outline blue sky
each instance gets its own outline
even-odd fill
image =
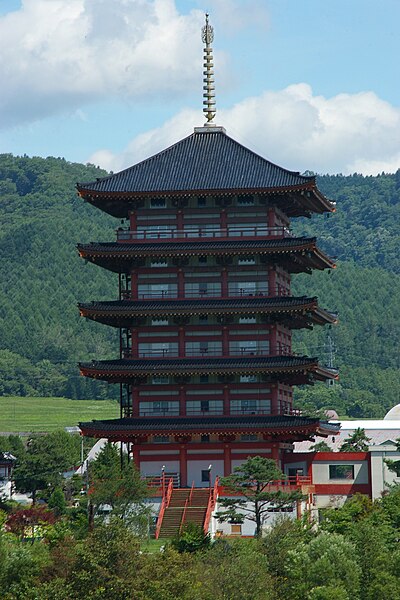
[[[400,167],[400,85],[398,76],[400,5],[399,0],[207,0],[64,0],[3,0],[0,5],[0,74],[2,85],[0,100],[0,152],[45,156],[62,156],[72,161],[93,162],[114,171],[134,163],[191,133],[194,125],[202,125],[202,48],[200,31],[206,9],[215,28],[214,42],[217,106],[216,122],[226,127],[228,134],[280,165],[302,171],[376,174],[382,171],[393,172]]]

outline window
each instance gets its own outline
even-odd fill
[[[242,531],[242,525],[240,524],[231,524],[231,535],[241,535]]]
[[[255,414],[258,408],[258,404],[256,400],[242,400],[241,403],[241,409],[242,413],[250,414],[249,413]]]
[[[204,482],[209,483],[210,481],[210,470],[208,469],[201,471],[201,480],[204,484]]]
[[[346,465],[340,464],[342,465],[329,465],[329,479],[344,479],[349,480],[354,479],[354,465]]]
[[[207,375],[200,375],[199,378],[199,382],[205,384],[207,384],[209,381],[209,376]]]
[[[240,378],[240,383],[254,383],[258,381],[258,379],[257,375],[241,375]]]
[[[165,208],[166,206],[166,200],[160,198],[150,199],[150,207],[153,208]]]
[[[150,264],[151,267],[167,267],[168,265],[168,261],[164,259],[159,259],[155,260],[152,260]]]
[[[156,443],[168,443],[169,441],[169,436],[163,435],[157,435],[153,436],[153,442]]]
[[[152,319],[151,324],[154,325],[159,326],[164,325],[168,325],[169,323],[168,319],[165,319],[162,318],[158,319]]]
[[[197,201],[198,207],[205,207],[206,205],[206,197],[198,197]]]
[[[245,316],[239,318],[239,323],[242,324],[256,323],[256,317],[254,316]]]
[[[241,441],[246,442],[258,441],[258,436],[255,434],[242,434],[241,437]]]
[[[163,376],[153,376],[151,382],[152,380],[152,384],[158,385],[169,384],[169,377]]]
[[[245,257],[241,258],[238,259],[238,265],[254,265],[255,263],[255,258],[250,256],[249,257]]]
[[[239,206],[245,206],[254,205],[254,197],[250,195],[240,195],[239,197],[238,195],[237,204]]]
[[[209,405],[209,401],[207,400],[201,400],[200,403],[200,408],[202,412],[208,412],[210,407]]]
[[[199,256],[198,259],[199,264],[207,264],[207,256]]]
[[[157,401],[152,403],[153,407],[152,405],[153,412],[158,413],[164,413],[168,412],[169,409],[169,405],[168,401]]]
[[[210,441],[210,437],[209,434],[205,434],[201,435],[201,439],[200,437],[202,443],[208,443]]]

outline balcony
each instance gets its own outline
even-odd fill
[[[181,230],[171,227],[150,227],[146,230],[140,231],[134,231],[121,228],[116,230],[118,242],[152,242],[161,240],[166,241],[192,240],[203,239],[209,240],[215,238],[223,240],[234,238],[237,239],[251,239],[258,237],[278,239],[294,237],[289,228],[282,226],[269,227],[265,225],[248,226],[244,225],[235,225],[225,228],[216,228],[208,226],[201,227],[197,226],[189,227]]]
[[[186,350],[184,354],[180,355],[178,349],[154,349],[146,351],[139,351],[136,356],[128,349],[123,349],[122,354],[124,359],[140,359],[147,358],[151,359],[158,358],[166,359],[185,358],[207,358],[212,357],[229,358],[261,356],[294,356],[296,355],[287,344],[278,343],[275,348],[267,350],[254,348],[246,348],[232,349],[227,353],[223,353],[222,350],[207,349],[193,350],[195,351]]]

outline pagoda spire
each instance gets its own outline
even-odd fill
[[[215,94],[213,64],[213,57],[211,44],[214,38],[214,29],[209,23],[209,15],[207,12],[205,16],[206,24],[202,28],[202,40],[205,45],[204,50],[204,69],[203,76],[204,74],[203,84],[204,82],[203,91],[204,89],[203,98],[203,112],[205,115],[207,120],[204,126],[214,126],[213,120],[216,114],[215,101]]]

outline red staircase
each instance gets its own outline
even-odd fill
[[[162,538],[170,538],[176,536],[184,525],[191,522],[204,527],[210,496],[210,490],[207,488],[193,488],[173,489],[169,501],[168,506],[165,507],[162,515],[160,524],[157,524],[158,533],[157,537]]]

